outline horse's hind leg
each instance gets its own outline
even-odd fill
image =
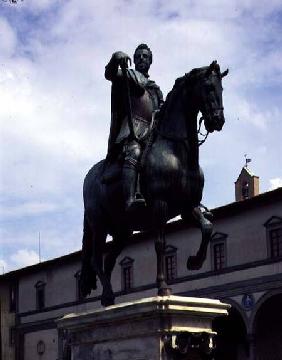
[[[127,242],[129,237],[129,233],[127,231],[123,231],[113,235],[113,240],[109,251],[106,255],[104,261],[104,273],[110,283],[111,281],[111,275],[116,262],[117,257],[118,257],[125,246]]]
[[[197,270],[201,268],[206,258],[207,252],[207,248],[210,241],[213,229],[213,226],[210,220],[206,218],[200,208],[201,207],[197,207],[193,209],[192,213],[196,221],[199,225],[201,229],[202,235],[202,239],[199,250],[195,256],[190,256],[187,261],[187,268],[190,270]]]
[[[157,256],[157,278],[156,278],[158,290],[158,296],[166,296],[171,294],[171,290],[168,286],[165,277],[165,249],[166,245],[165,234],[165,227],[167,219],[167,203],[163,201],[159,201],[154,204],[154,221],[157,226],[158,230],[157,236],[155,242],[155,248]]]

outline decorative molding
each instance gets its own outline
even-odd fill
[[[176,249],[178,248],[172,245],[167,245],[165,248],[165,254],[168,255],[168,254],[177,252],[178,249]]]
[[[273,216],[269,218],[263,225],[266,227],[280,225],[282,225],[282,218],[278,216]]]
[[[122,266],[126,266],[132,264],[134,261],[135,260],[130,257],[126,256],[118,263]]]
[[[35,321],[18,325],[17,328],[17,332],[22,335],[30,332],[34,332],[43,330],[56,329],[57,327],[57,325],[55,321],[59,318],[57,317],[53,317],[48,319]]]
[[[216,232],[212,234],[212,238],[211,241],[215,241],[225,239],[228,237],[228,234],[220,232]]]
[[[46,282],[44,282],[40,280],[39,281],[38,280],[34,286],[36,288],[38,288],[46,286]]]
[[[182,292],[178,295],[185,296],[196,296],[203,297],[207,296],[210,297],[214,297],[222,299],[239,295],[244,295],[245,293],[249,293],[262,292],[276,289],[282,287],[282,274],[275,274],[247,280],[243,280],[235,282],[224,284],[216,286],[212,286],[205,288],[184,292]]]

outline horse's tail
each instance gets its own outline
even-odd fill
[[[82,244],[82,265],[80,277],[80,290],[83,297],[85,297],[90,294],[92,289],[96,290],[97,286],[96,272],[95,272],[91,263],[92,245],[92,231],[87,219],[85,212],[84,215],[83,237]]]

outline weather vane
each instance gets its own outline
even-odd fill
[[[245,160],[245,167],[248,168],[248,163],[250,163],[251,162],[251,158],[247,158],[247,154],[244,154]]]

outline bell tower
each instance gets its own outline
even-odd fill
[[[248,167],[248,162],[252,161],[250,159],[246,159],[246,163],[244,167],[242,169],[239,176],[236,181],[235,184],[235,200],[238,201],[247,200],[245,199],[251,198],[259,194],[259,177],[253,174]]]

